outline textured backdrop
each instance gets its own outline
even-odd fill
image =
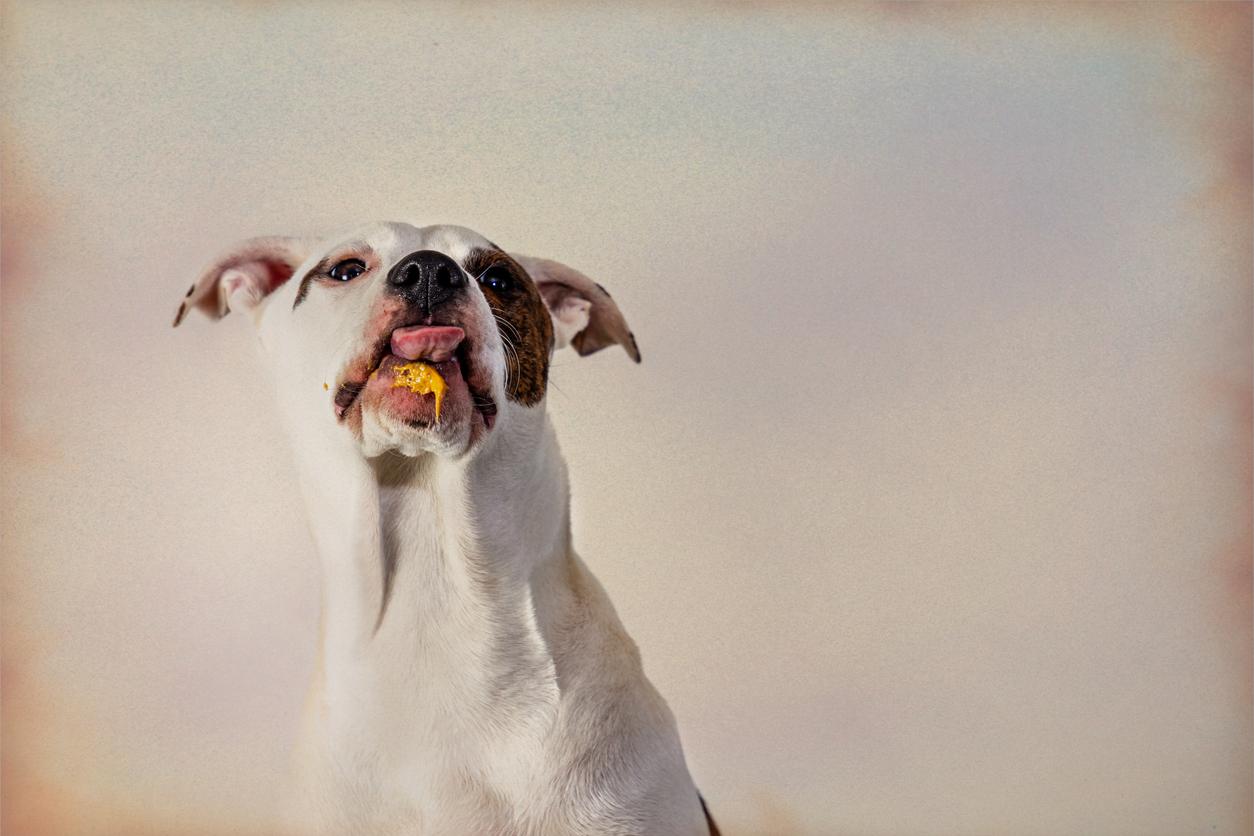
[[[291,468],[244,318],[168,327],[183,288],[216,251],[250,234],[329,232],[373,218],[469,224],[508,248],[565,260],[610,287],[641,342],[643,366],[617,352],[558,357],[549,402],[572,472],[575,543],[606,586],[679,719],[694,776],[728,834],[1249,834],[1251,827],[1251,5],[1116,5],[601,7],[592,4],[68,3],[7,0],[2,13],[3,826],[6,834],[262,833],[314,657],[318,580]]]

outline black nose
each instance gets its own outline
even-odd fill
[[[464,284],[461,268],[453,259],[439,252],[428,250],[420,250],[403,257],[388,273],[387,280],[390,290],[421,306],[429,314],[438,306],[450,300]]]

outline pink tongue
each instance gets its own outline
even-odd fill
[[[400,327],[392,332],[390,347],[393,354],[407,360],[422,360],[437,363],[451,359],[455,350],[464,338],[463,328],[452,326],[419,326]]]

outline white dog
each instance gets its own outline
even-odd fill
[[[174,325],[194,306],[216,318],[236,309],[250,312],[272,371],[284,422],[294,442],[300,478],[324,575],[320,662],[307,704],[291,821],[293,832],[337,834],[716,834],[688,773],[673,716],[642,671],[639,655],[601,588],[571,546],[567,474],[544,403],[552,350],[569,345],[583,356],[617,342],[638,362],[636,342],[609,293],[583,275],[556,262],[508,254],[473,231],[458,227],[375,224],[327,242],[288,238],[254,238],[222,256],[188,291]],[[437,373],[416,384],[420,360]]]

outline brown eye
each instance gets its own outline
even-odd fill
[[[490,267],[481,274],[478,280],[481,284],[488,286],[498,293],[505,293],[513,289],[513,281],[509,271],[504,265],[498,264]]]
[[[359,259],[347,259],[334,265],[328,273],[330,277],[337,280],[346,282],[356,278],[366,272],[367,268],[365,263]]]

